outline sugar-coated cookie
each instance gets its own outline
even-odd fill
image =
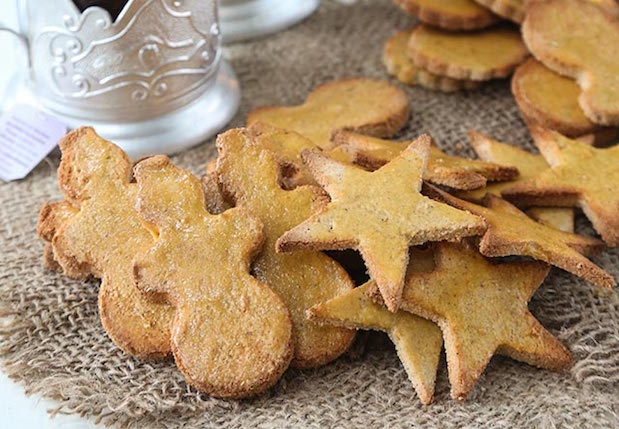
[[[135,256],[132,266],[135,283],[144,293],[170,303],[176,312],[171,324],[171,347],[177,366],[189,384],[213,396],[235,398],[253,396],[267,389],[277,382],[291,361],[293,353],[293,336],[290,315],[285,305],[276,293],[249,273],[251,261],[259,250],[264,237],[261,222],[244,208],[232,208],[219,215],[209,214],[206,209],[204,194],[199,180],[190,173],[172,165],[166,156],[155,156],[141,161],[134,168],[138,188],[137,209],[142,220],[156,239]]]
[[[155,302],[142,294],[136,287],[133,280],[132,260],[136,253],[146,249],[154,243],[151,234],[143,226],[134,207],[136,202],[137,185],[131,182],[131,165],[127,156],[120,148],[98,136],[92,128],[84,127],[70,132],[59,143],[63,155],[58,171],[59,184],[65,199],[64,205],[71,204],[72,210],[64,209],[64,220],[55,226],[51,240],[55,259],[67,275],[78,278],[91,274],[102,279],[98,297],[99,314],[104,328],[112,340],[124,351],[140,358],[163,358],[170,353],[170,325],[174,312],[169,305]],[[49,223],[57,224],[60,205],[55,205],[50,210],[48,205],[43,207],[39,221],[39,232],[49,230]]]
[[[323,202],[326,197],[318,186],[300,186],[288,191],[280,187],[281,167],[275,154],[261,145],[250,131],[245,129],[234,129],[221,134],[216,141],[219,153],[216,173],[223,192],[238,207],[244,207],[257,216],[264,225],[265,243],[252,265],[252,271],[256,278],[268,285],[279,295],[290,311],[294,327],[294,356],[292,364],[299,367],[316,367],[330,362],[348,349],[354,337],[354,330],[323,326],[307,320],[305,311],[314,305],[350,291],[354,285],[345,270],[336,262],[321,252],[311,251],[282,254],[276,252],[275,243],[279,236],[311,215]],[[294,134],[281,130],[280,139],[297,138]]]

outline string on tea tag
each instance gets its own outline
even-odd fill
[[[0,180],[10,181],[24,178],[31,171],[50,153],[67,130],[67,126],[56,118],[28,105],[18,104],[3,114],[0,120]]]

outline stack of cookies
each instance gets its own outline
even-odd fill
[[[522,1],[501,0],[497,1],[473,0],[393,0],[397,5],[407,13],[416,17],[421,22],[414,27],[398,32],[387,41],[383,53],[383,62],[390,73],[403,83],[410,85],[419,85],[430,89],[448,92],[464,89],[476,89],[484,81],[509,76],[529,55],[516,26],[502,18],[518,23],[524,18]]]
[[[393,0],[406,12],[418,18],[421,23],[411,29],[398,32],[386,42],[383,52],[383,62],[390,73],[403,83],[447,92],[463,89],[476,89],[481,81],[509,76],[515,70],[511,85],[513,94],[526,124],[537,124],[572,138],[595,144],[610,144],[619,135],[617,111],[617,91],[619,71],[606,59],[619,57],[619,4],[613,0],[543,0],[539,1],[503,0]],[[521,32],[514,24],[522,24]],[[513,21],[511,26],[502,19]]]

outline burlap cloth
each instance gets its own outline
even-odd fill
[[[212,399],[187,387],[172,362],[144,363],[122,354],[107,338],[99,321],[96,302],[98,282],[73,281],[44,269],[41,261],[43,246],[34,233],[40,204],[60,197],[56,181],[57,155],[52,155],[24,180],[0,185],[0,246],[3,255],[0,270],[1,335],[0,352],[4,371],[28,390],[58,401],[57,411],[99,416],[106,423],[136,427],[356,427],[438,427],[607,428],[619,426],[619,300],[615,292],[604,294],[572,276],[555,269],[529,305],[537,318],[573,350],[576,362],[570,372],[557,374],[499,357],[493,359],[466,403],[450,399],[445,363],[439,368],[435,404],[422,407],[392,347],[373,333],[364,353],[348,356],[317,370],[289,370],[273,391],[255,399],[241,402]],[[413,22],[386,0],[348,5],[326,2],[309,20],[279,35],[227,48],[227,54],[237,73],[243,89],[242,108],[230,126],[242,126],[249,110],[258,105],[299,103],[315,85],[337,78],[355,76],[388,77],[380,61],[382,45],[389,35]],[[473,127],[500,139],[532,148],[527,130],[520,119],[506,81],[498,81],[471,93],[443,94],[418,88],[407,89],[411,101],[412,119],[403,137],[429,131],[448,152],[472,154],[464,139],[466,130]],[[174,162],[200,175],[215,152],[213,141],[174,157]],[[617,250],[608,251],[594,260],[617,277],[619,270]],[[580,232],[591,233],[586,220],[580,219]]]

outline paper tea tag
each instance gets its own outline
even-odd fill
[[[28,105],[16,105],[0,118],[0,180],[10,181],[24,178],[40,161],[46,157],[57,144],[60,139],[67,131],[67,126],[57,119]]]

